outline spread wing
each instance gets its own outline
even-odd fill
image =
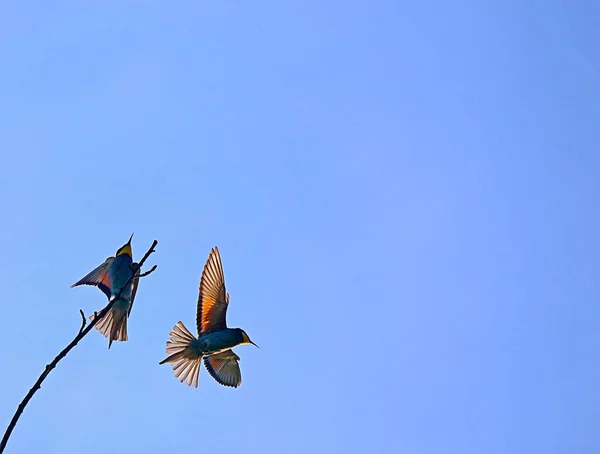
[[[221,330],[226,328],[226,312],[229,301],[229,297],[226,292],[223,272],[221,260],[218,248],[214,247],[211,251],[204,267],[200,283],[197,310],[197,326],[199,335]]]
[[[241,373],[238,361],[240,358],[231,349],[217,354],[208,356],[204,358],[204,364],[211,376],[222,385],[237,388],[241,383]]]
[[[108,257],[105,262],[93,270],[81,279],[71,286],[70,288],[81,285],[90,285],[97,286],[110,300],[111,294],[111,288],[112,288],[108,271],[115,257]]]

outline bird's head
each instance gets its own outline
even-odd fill
[[[242,336],[242,340],[241,344],[251,344],[259,348],[259,346],[252,341],[244,330],[240,329],[239,330]]]
[[[117,256],[125,254],[132,258],[132,254],[131,241],[133,236],[133,232],[127,243],[117,250],[116,255]]]

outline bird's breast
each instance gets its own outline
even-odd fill
[[[213,354],[230,349],[239,344],[235,335],[227,329],[227,330],[218,331],[201,336],[197,341],[197,347],[203,355]]]
[[[112,288],[111,290],[113,295],[115,295],[131,277],[133,273],[132,268],[132,261],[130,257],[125,255],[121,255],[114,260],[110,267],[110,279]],[[123,292],[120,296],[123,298],[129,301],[132,287],[132,282]]]

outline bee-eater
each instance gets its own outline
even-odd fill
[[[229,295],[226,291],[221,260],[219,250],[215,247],[211,251],[204,267],[200,282],[196,321],[199,337],[194,337],[180,321],[175,325],[166,344],[166,352],[169,356],[158,364],[171,363],[176,377],[181,383],[185,381],[186,385],[197,387],[200,367],[203,359],[206,368],[212,377],[220,384],[231,387],[238,387],[241,383],[241,374],[238,362],[240,358],[232,351],[233,347],[243,344],[252,344],[259,347],[252,342],[244,330],[237,328],[228,328],[226,324],[226,313],[229,302]]]
[[[82,285],[95,285],[108,297],[109,301],[118,294],[121,289],[131,277],[133,273],[139,276],[139,267],[133,261],[131,244],[132,234],[128,242],[116,251],[115,257],[108,257],[106,261],[70,287]],[[96,329],[109,339],[109,349],[114,341],[127,341],[127,319],[131,311],[138,285],[139,280],[137,276],[121,293],[109,312],[95,325]],[[95,316],[91,315],[90,320]]]

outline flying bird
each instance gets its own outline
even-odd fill
[[[171,363],[175,376],[180,382],[184,382],[189,386],[197,387],[200,367],[202,360],[210,375],[221,385],[237,388],[241,383],[241,374],[239,364],[239,357],[231,348],[244,344],[252,344],[258,347],[248,336],[245,331],[239,328],[228,328],[226,322],[226,313],[229,302],[229,295],[226,291],[224,277],[220,255],[218,250],[215,246],[211,251],[204,267],[199,286],[199,294],[197,306],[197,321],[198,338],[191,334],[181,321],[175,325],[166,344],[166,352],[169,356],[158,364]]]
[[[108,257],[103,263],[70,287],[82,285],[92,285],[98,287],[107,297],[110,301],[117,295],[133,274],[139,275],[139,265],[133,262],[131,243],[133,233],[128,242],[118,249],[114,257]],[[127,341],[127,319],[131,311],[137,290],[139,280],[136,276],[121,293],[109,312],[95,325],[96,329],[109,339],[109,349],[114,341]],[[89,318],[93,319],[94,315]]]

